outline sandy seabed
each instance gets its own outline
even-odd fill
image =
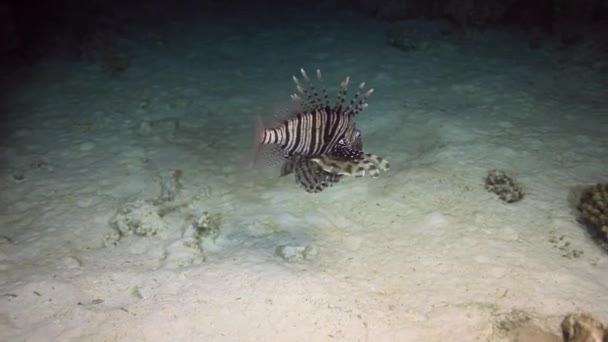
[[[8,110],[14,119],[3,126],[0,183],[0,341],[512,341],[522,334],[547,341],[559,333],[559,324],[567,312],[586,311],[603,321],[608,321],[608,257],[577,222],[568,197],[574,187],[607,181],[608,141],[607,76],[585,64],[563,62],[564,53],[547,46],[532,51],[524,41],[489,31],[463,40],[441,37],[431,41],[424,50],[404,52],[386,45],[383,26],[351,15],[339,20],[302,21],[281,29],[270,22],[253,30],[244,23],[181,24],[146,39],[134,35],[130,66],[122,75],[111,77],[94,65],[53,60],[37,65],[13,86]],[[331,93],[347,74],[354,84],[364,81],[375,90],[368,107],[357,119],[367,151],[387,158],[392,169],[376,178],[345,179],[321,194],[307,194],[290,177],[278,178],[278,170],[254,171],[241,166],[251,144],[255,114],[267,115],[294,90],[290,77],[301,68],[322,70]],[[484,178],[491,169],[504,170],[526,189],[524,199],[507,205],[484,189]],[[352,38],[362,24],[368,29]]]

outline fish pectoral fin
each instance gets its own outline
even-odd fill
[[[313,158],[312,161],[316,163],[326,172],[333,174],[348,176],[353,177],[361,177],[365,175],[365,169],[360,167],[359,166],[360,161],[345,160],[333,158],[329,156],[322,156],[317,158]]]
[[[358,160],[344,160],[332,158],[329,156],[322,156],[310,159],[319,165],[324,171],[335,174],[356,177],[362,177],[368,174],[373,178],[379,177],[380,171],[388,171],[390,166],[388,162],[381,157],[371,154],[363,154],[362,158]]]
[[[295,180],[304,190],[310,193],[318,193],[332,186],[339,181],[341,176],[333,173],[326,172],[315,162],[308,160],[299,160],[294,168],[295,172]]]
[[[391,165],[383,158],[379,156],[372,154],[364,154],[363,160],[360,162],[366,165],[365,167],[369,172],[370,176],[374,178],[378,177],[381,171],[388,171]]]
[[[294,172],[295,164],[296,163],[292,160],[288,160],[286,161],[285,161],[281,168],[281,169],[280,177],[282,177],[290,174]]]
[[[350,176],[345,165],[348,162],[333,158],[329,156],[325,155],[310,159],[319,165],[323,171],[339,175],[343,175]]]

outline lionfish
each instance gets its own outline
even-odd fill
[[[281,169],[281,177],[294,173],[296,182],[298,184],[306,191],[312,193],[317,193],[322,191],[338,182],[342,178],[343,174],[334,173],[325,171],[317,162],[312,160],[314,158],[308,157],[295,156],[290,159],[286,160]],[[362,142],[361,132],[356,129],[356,139],[351,147],[358,151],[361,151],[363,147]],[[339,161],[339,158],[334,158]]]
[[[342,175],[361,177],[368,171],[372,177],[376,177],[380,170],[388,170],[389,165],[383,158],[362,152],[361,133],[355,126],[354,117],[368,107],[367,98],[373,93],[373,89],[365,90],[365,82],[360,84],[357,92],[347,106],[346,97],[349,81],[349,76],[341,83],[336,103],[331,106],[326,88],[322,87],[319,93],[305,71],[300,70],[306,85],[294,75],[293,79],[298,92],[290,97],[299,105],[297,110],[274,127],[266,128],[258,118],[254,151],[258,151],[262,145],[273,145],[284,161],[281,174],[285,175],[294,172],[298,183],[308,192],[319,192],[339,181]],[[316,75],[319,82],[323,83],[321,72],[317,70]]]

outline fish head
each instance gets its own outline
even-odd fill
[[[363,149],[362,142],[362,134],[360,130],[355,128],[345,133],[345,135],[339,140],[337,145],[340,146],[349,147],[357,150],[361,150]]]

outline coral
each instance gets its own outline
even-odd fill
[[[276,248],[275,253],[278,256],[282,259],[288,262],[299,262],[310,259],[318,254],[317,249],[313,246],[299,246],[285,245],[281,245]]]
[[[523,188],[519,185],[503,171],[497,170],[490,170],[485,180],[485,189],[497,195],[503,202],[510,203],[517,202],[523,198],[525,194]]]
[[[608,183],[604,183],[588,187],[583,189],[577,206],[579,213],[579,221],[587,227],[592,236],[600,242],[604,249],[608,250]]]
[[[608,328],[592,317],[587,314],[582,313],[580,314],[568,314],[561,323],[563,338],[565,342],[603,342],[608,341]]]
[[[159,199],[162,202],[170,202],[174,200],[179,192],[183,187],[181,183],[181,179],[183,172],[179,170],[172,170],[165,174],[159,176],[159,180],[161,187],[161,191]]]
[[[182,238],[175,241],[166,248],[163,259],[165,267],[172,269],[191,266],[200,264],[206,261],[205,249],[210,246],[209,244],[214,242],[219,235],[222,216],[219,214],[211,214],[205,211],[191,224],[183,234]]]
[[[133,235],[148,237],[160,235],[163,240],[170,236],[169,223],[179,219],[179,215],[175,217],[166,217],[185,209],[183,220],[195,220],[192,224],[187,224],[188,238],[185,244],[202,252],[202,242],[210,237],[213,241],[219,234],[219,227],[221,223],[221,215],[204,212],[199,217],[189,212],[194,208],[199,208],[211,195],[211,187],[202,187],[199,193],[194,194],[190,200],[184,200],[176,201],[175,199],[182,187],[180,181],[182,174],[182,170],[171,170],[160,176],[161,189],[159,198],[144,200],[140,199],[127,203],[119,209],[110,222],[113,230],[104,237],[104,245],[109,246],[117,245],[124,236]]]
[[[200,217],[193,222],[192,226],[194,229],[194,237],[200,245],[203,239],[208,238],[215,240],[219,235],[222,218],[220,214],[210,214],[209,212],[205,211]]]
[[[162,217],[162,211],[150,201],[138,200],[127,204],[117,212],[111,223],[115,231],[107,235],[105,239],[106,244],[113,245],[117,244],[121,237],[133,234],[141,236],[149,237],[157,235],[159,232],[164,231],[168,228],[168,224]]]

